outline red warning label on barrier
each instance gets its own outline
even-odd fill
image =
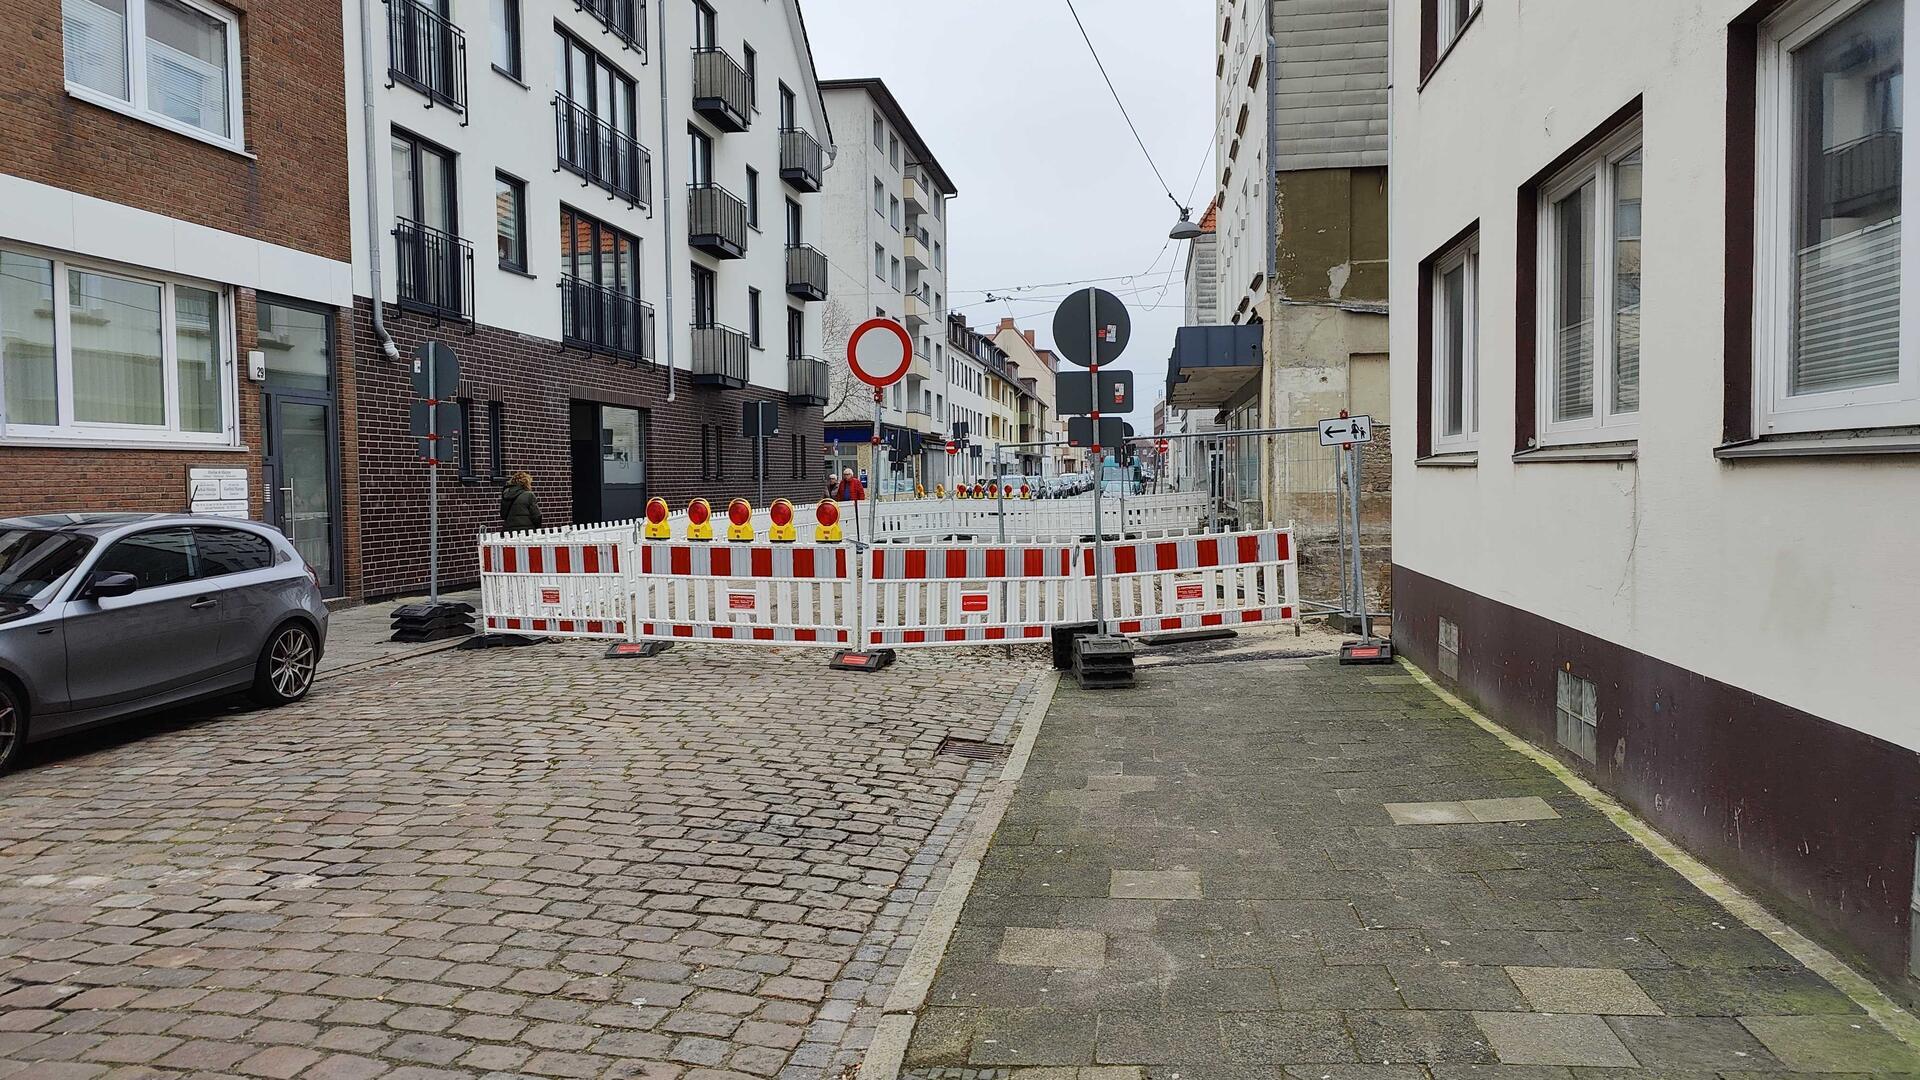
[[[1199,583],[1184,583],[1176,585],[1176,601],[1196,601],[1204,599],[1204,586]]]
[[[733,592],[728,594],[728,606],[730,610],[741,610],[750,611],[756,609],[756,596],[752,593]]]
[[[989,610],[989,596],[985,593],[964,593],[961,598],[961,611],[966,612],[985,612]]]
[[[549,606],[559,606],[562,602],[561,590],[557,588],[542,588],[540,592],[540,603]]]

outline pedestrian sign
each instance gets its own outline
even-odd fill
[[[1363,415],[1324,419],[1318,422],[1320,446],[1332,446],[1353,443],[1367,443],[1372,441],[1372,421],[1369,415]]]

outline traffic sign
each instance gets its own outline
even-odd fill
[[[1105,290],[1090,288],[1073,292],[1056,310],[1053,327],[1055,349],[1070,361],[1083,367],[1104,366],[1117,360],[1126,347],[1130,336],[1130,318],[1124,303],[1112,293]],[[1097,358],[1090,347],[1090,328],[1097,345]]]
[[[743,402],[742,436],[749,438],[770,438],[779,434],[779,405],[772,401],[762,400]]]
[[[444,400],[457,397],[460,378],[460,362],[452,347],[436,340],[430,340],[420,346],[413,361],[411,375],[413,396],[423,401],[433,395]],[[429,368],[432,372],[433,387],[429,388]]]
[[[1372,441],[1372,421],[1369,415],[1323,419],[1318,422],[1320,446],[1331,446],[1352,443],[1367,443]]]
[[[1068,445],[1075,447],[1098,445],[1107,448],[1118,447],[1124,442],[1129,429],[1123,420],[1116,416],[1104,416],[1099,419],[1099,426],[1096,434],[1093,418],[1084,416],[1068,417]]]
[[[874,318],[862,323],[848,339],[847,358],[852,374],[874,388],[881,388],[899,381],[905,374],[912,360],[912,341],[905,328],[892,319]]]
[[[1064,416],[1087,415],[1097,411],[1103,413],[1125,413],[1131,410],[1133,383],[1132,372],[1104,367],[1098,373],[1099,391],[1096,395],[1092,388],[1093,372],[1070,372],[1058,374],[1056,381],[1057,413]]]
[[[959,451],[959,444],[954,440],[949,439],[945,445],[945,452],[950,456],[957,455]]]

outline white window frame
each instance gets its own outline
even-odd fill
[[[29,257],[50,260],[53,266],[55,379],[58,422],[53,425],[15,424],[5,417],[4,382],[0,382],[0,438],[6,442],[57,442],[95,445],[131,443],[231,448],[238,445],[234,304],[231,290],[218,283],[151,272],[24,245],[7,244],[4,250]],[[72,311],[67,299],[70,269],[161,287],[160,327],[165,426],[76,421],[71,321]],[[180,420],[176,286],[211,292],[218,298],[220,325],[219,351],[223,430],[219,432],[189,432],[178,429]]]
[[[246,154],[239,15],[204,0],[173,0],[222,23],[225,28],[228,114],[232,131],[227,135],[220,135],[147,108],[146,0],[128,0],[125,48],[127,52],[129,99],[122,99],[76,82],[64,82],[69,95],[154,125],[237,153]]]
[[[1431,274],[1432,304],[1433,314],[1429,350],[1433,365],[1433,396],[1428,405],[1432,436],[1430,442],[1433,453],[1473,452],[1478,449],[1478,395],[1479,264],[1480,242],[1477,233],[1456,245],[1434,262]],[[1466,328],[1462,335],[1462,434],[1449,435],[1444,432],[1442,405],[1450,388],[1449,374],[1441,350],[1447,334],[1444,282],[1450,271],[1465,266],[1464,301]]]
[[[1903,138],[1902,155],[1899,378],[1888,384],[1794,396],[1789,393],[1793,335],[1793,157],[1795,142],[1791,53],[1870,0],[1803,0],[1786,8],[1761,27],[1757,78],[1756,131],[1754,314],[1754,432],[1758,435],[1801,433],[1920,424],[1920,217],[1912,213],[1920,188],[1920,145]],[[1905,0],[1903,54],[1920,56],[1920,8]],[[1903,79],[1903,112],[1920,109],[1920,87]]]
[[[1455,20],[1452,0],[1436,0],[1437,31],[1436,36],[1437,46],[1436,55],[1443,56],[1481,9],[1483,0],[1471,0],[1464,15]]]
[[[1614,356],[1614,168],[1643,147],[1642,121],[1635,120],[1540,187],[1537,212],[1536,355],[1536,439],[1539,445],[1559,445],[1606,441],[1630,441],[1637,437],[1639,411],[1615,412],[1613,398]],[[1554,217],[1555,204],[1590,182],[1595,184],[1593,232],[1595,250],[1593,264],[1594,281],[1593,354],[1589,376],[1592,383],[1593,415],[1583,419],[1555,422],[1553,406],[1556,335],[1554,325],[1558,245]]]

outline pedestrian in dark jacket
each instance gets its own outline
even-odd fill
[[[501,495],[501,512],[504,532],[514,532],[538,529],[542,524],[542,518],[537,499],[533,491],[533,479],[527,471],[518,471],[512,474]]]

